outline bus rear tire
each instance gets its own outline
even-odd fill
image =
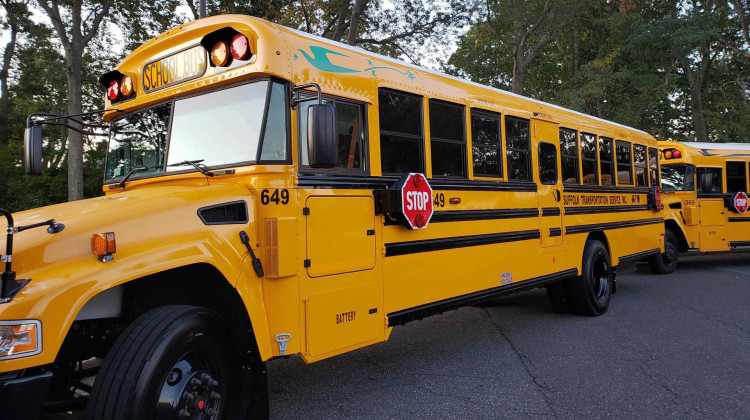
[[[230,347],[222,328],[218,315],[209,309],[183,305],[171,305],[155,308],[145,313],[129,326],[116,341],[97,375],[91,395],[87,404],[85,420],[106,420],[167,419],[188,418],[201,413],[203,418],[215,420],[231,418],[231,404],[234,399],[239,367],[227,351]]]
[[[602,242],[595,240],[588,240],[585,245],[582,262],[582,274],[571,281],[570,286],[570,300],[571,308],[577,313],[590,316],[598,316],[604,314],[608,309],[614,284],[614,274],[610,261],[610,257],[606,247]]]
[[[657,274],[670,274],[674,272],[678,266],[679,252],[679,246],[677,237],[671,229],[665,229],[665,252],[653,256],[649,259],[649,263],[653,272]]]

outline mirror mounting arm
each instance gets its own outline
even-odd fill
[[[322,102],[322,91],[320,87],[317,83],[308,83],[310,84],[296,85],[292,84],[291,96],[291,104],[293,109],[296,109],[296,105],[301,102],[308,100],[306,99],[300,99],[298,96],[298,92],[304,89],[310,88],[314,87],[317,91],[317,97],[319,106]]]

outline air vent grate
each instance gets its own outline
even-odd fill
[[[218,205],[200,208],[197,213],[205,225],[235,224],[243,224],[248,222],[248,213],[246,204],[243,200],[236,202],[226,203]]]

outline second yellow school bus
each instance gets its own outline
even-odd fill
[[[748,175],[750,168],[750,144],[736,143],[700,143],[659,141],[663,192],[663,203],[665,207],[666,251],[658,265],[670,271],[676,267],[679,253],[691,250],[703,252],[720,252],[750,246],[750,215],[747,211]]]
[[[44,401],[61,408],[86,404],[88,419],[235,418],[249,411],[265,414],[265,360],[297,354],[310,363],[388,339],[394,326],[457,307],[544,285],[556,310],[591,315],[603,315],[615,290],[615,268],[624,261],[658,257],[664,250],[656,140],[644,132],[393,60],[246,16],[218,16],[176,27],[141,46],[100,79],[107,89],[106,114],[110,132],[103,197],[12,214],[14,281],[3,281],[1,313],[0,391],[24,395],[3,408],[15,419],[32,418]],[[28,129],[27,167],[34,172],[40,120],[32,119]],[[83,378],[97,374],[92,390]]]

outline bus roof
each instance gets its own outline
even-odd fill
[[[560,106],[535,99],[504,90],[481,84],[420,66],[390,57],[385,56],[356,47],[338,42],[298,30],[281,26],[300,36],[313,39],[317,41],[355,52],[375,57],[381,60],[386,61],[449,79],[459,82],[490,90],[500,94],[509,96],[521,99],[586,118],[637,132],[643,135],[651,137],[650,134],[638,129],[576,111]]]

